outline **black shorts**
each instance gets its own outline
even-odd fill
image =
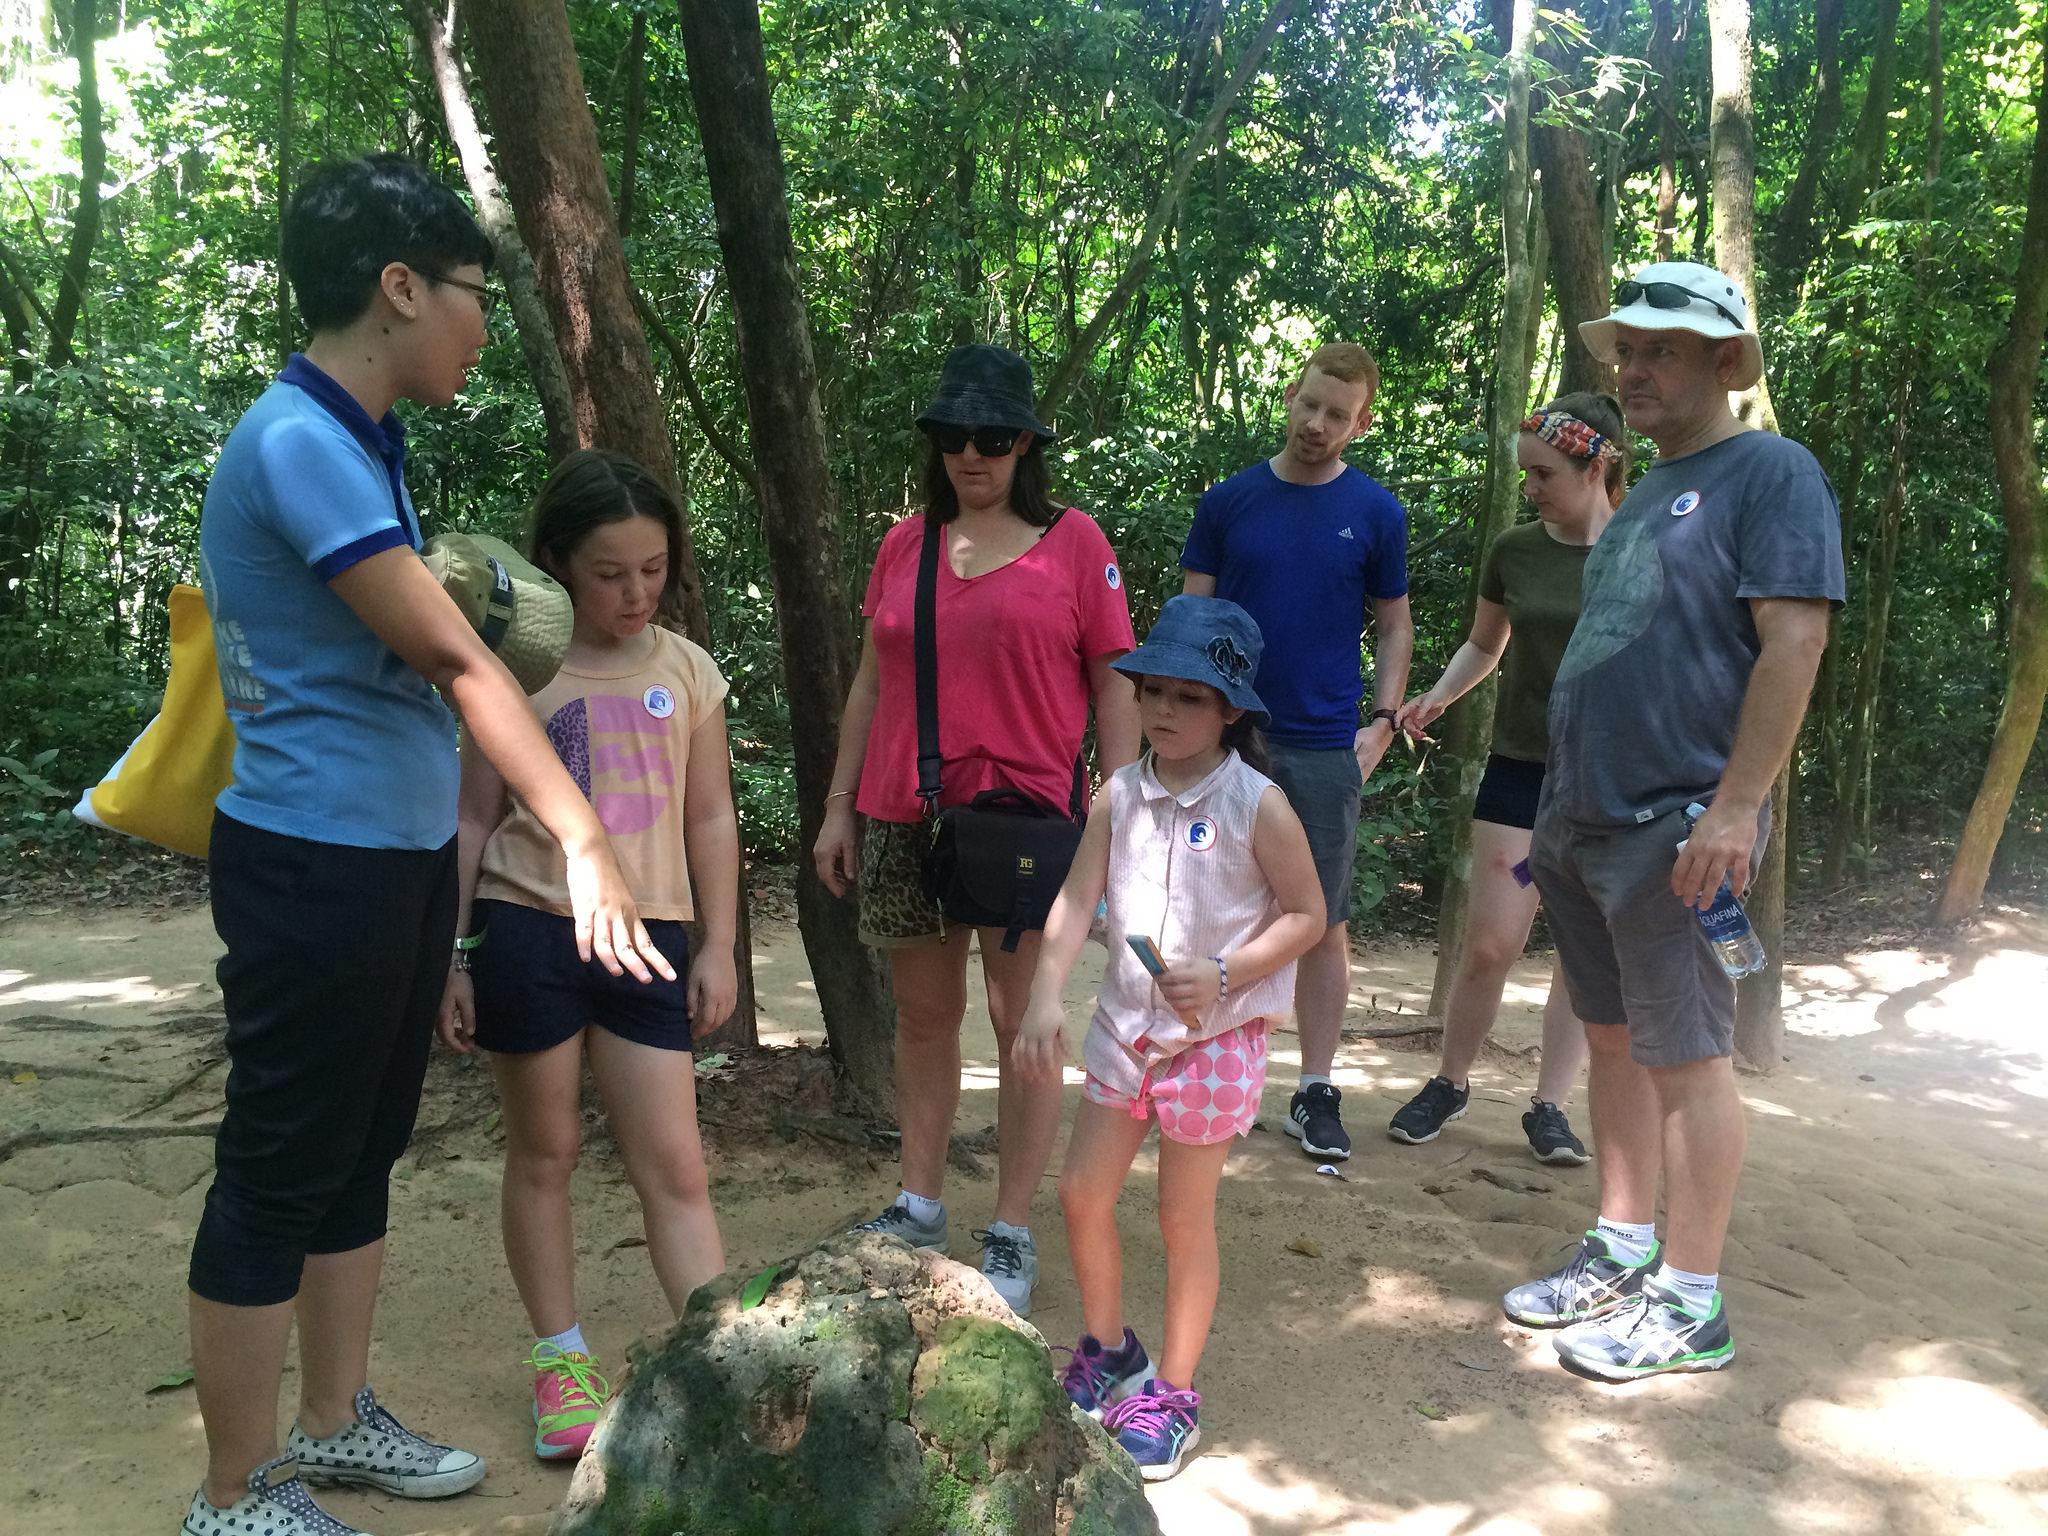
[[[493,1053],[524,1054],[549,1050],[595,1024],[622,1038],[657,1048],[685,1052],[693,1050],[687,1003],[688,939],[683,922],[651,919],[644,926],[678,975],[672,982],[658,976],[643,984],[629,973],[614,978],[595,958],[586,962],[578,955],[572,918],[506,901],[477,901],[471,923],[485,938],[472,953],[477,1045]]]
[[[216,967],[227,1021],[226,1111],[216,1142],[216,1171],[194,1241],[188,1283],[202,1299],[234,1306],[276,1305],[296,1296],[306,1255],[351,1252],[385,1236],[390,1171],[412,1132],[455,924],[456,842],[435,850],[365,848],[317,842],[263,830],[216,813],[209,857],[213,917],[226,951]]]
[[[1474,802],[1472,819],[1525,830],[1533,829],[1546,770],[1545,765],[1491,754]]]

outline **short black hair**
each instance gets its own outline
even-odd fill
[[[282,261],[306,324],[315,332],[345,327],[364,313],[386,266],[399,261],[429,277],[472,263],[489,271],[493,261],[492,245],[465,204],[450,189],[401,155],[386,153],[356,158],[322,160],[306,168],[288,205],[282,227]]]

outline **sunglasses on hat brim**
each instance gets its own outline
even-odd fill
[[[962,454],[971,440],[980,455],[987,458],[999,458],[1011,454],[1023,429],[1004,427],[968,427],[944,422],[931,422],[924,429],[943,454]]]
[[[1616,288],[1616,297],[1623,307],[1642,299],[1655,309],[1674,311],[1689,309],[1694,300],[1707,304],[1739,329],[1748,330],[1745,322],[1717,301],[1676,283],[1664,282],[1644,283],[1628,279]]]

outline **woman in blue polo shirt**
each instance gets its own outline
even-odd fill
[[[209,868],[231,1068],[215,1169],[190,1261],[192,1358],[210,1460],[182,1529],[189,1536],[265,1531],[350,1532],[316,1505],[300,1480],[367,1484],[402,1497],[445,1497],[482,1479],[481,1459],[411,1432],[378,1402],[367,1381],[369,1336],[383,1254],[389,1171],[411,1135],[436,1010],[447,982],[455,921],[456,717],[566,851],[581,946],[618,974],[674,974],[645,934],[593,809],[557,760],[515,683],[418,559],[419,529],[403,480],[404,429],[390,409],[399,398],[436,406],[454,399],[485,343],[491,246],[458,199],[400,156],[314,166],[285,213],[283,260],[313,339],[230,433],[207,493],[201,527],[201,572],[237,741],[233,783],[218,799]],[[276,1417],[288,1336],[296,1319],[301,1373],[299,1418],[280,1456]]]

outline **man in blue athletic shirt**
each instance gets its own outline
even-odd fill
[[[1270,711],[1271,773],[1304,823],[1322,882],[1329,926],[1322,942],[1298,962],[1295,1003],[1302,1072],[1285,1128],[1316,1159],[1347,1159],[1351,1150],[1331,1072],[1349,990],[1348,916],[1362,787],[1393,740],[1393,718],[1405,688],[1415,638],[1408,596],[1405,512],[1390,492],[1342,459],[1344,448],[1368,429],[1380,373],[1365,347],[1341,341],[1317,348],[1287,392],[1287,441],[1281,452],[1210,489],[1202,498],[1183,552],[1184,592],[1222,597],[1244,607],[1260,625],[1266,650],[1254,685]],[[1360,722],[1362,639],[1369,613],[1377,634],[1372,711]]]

